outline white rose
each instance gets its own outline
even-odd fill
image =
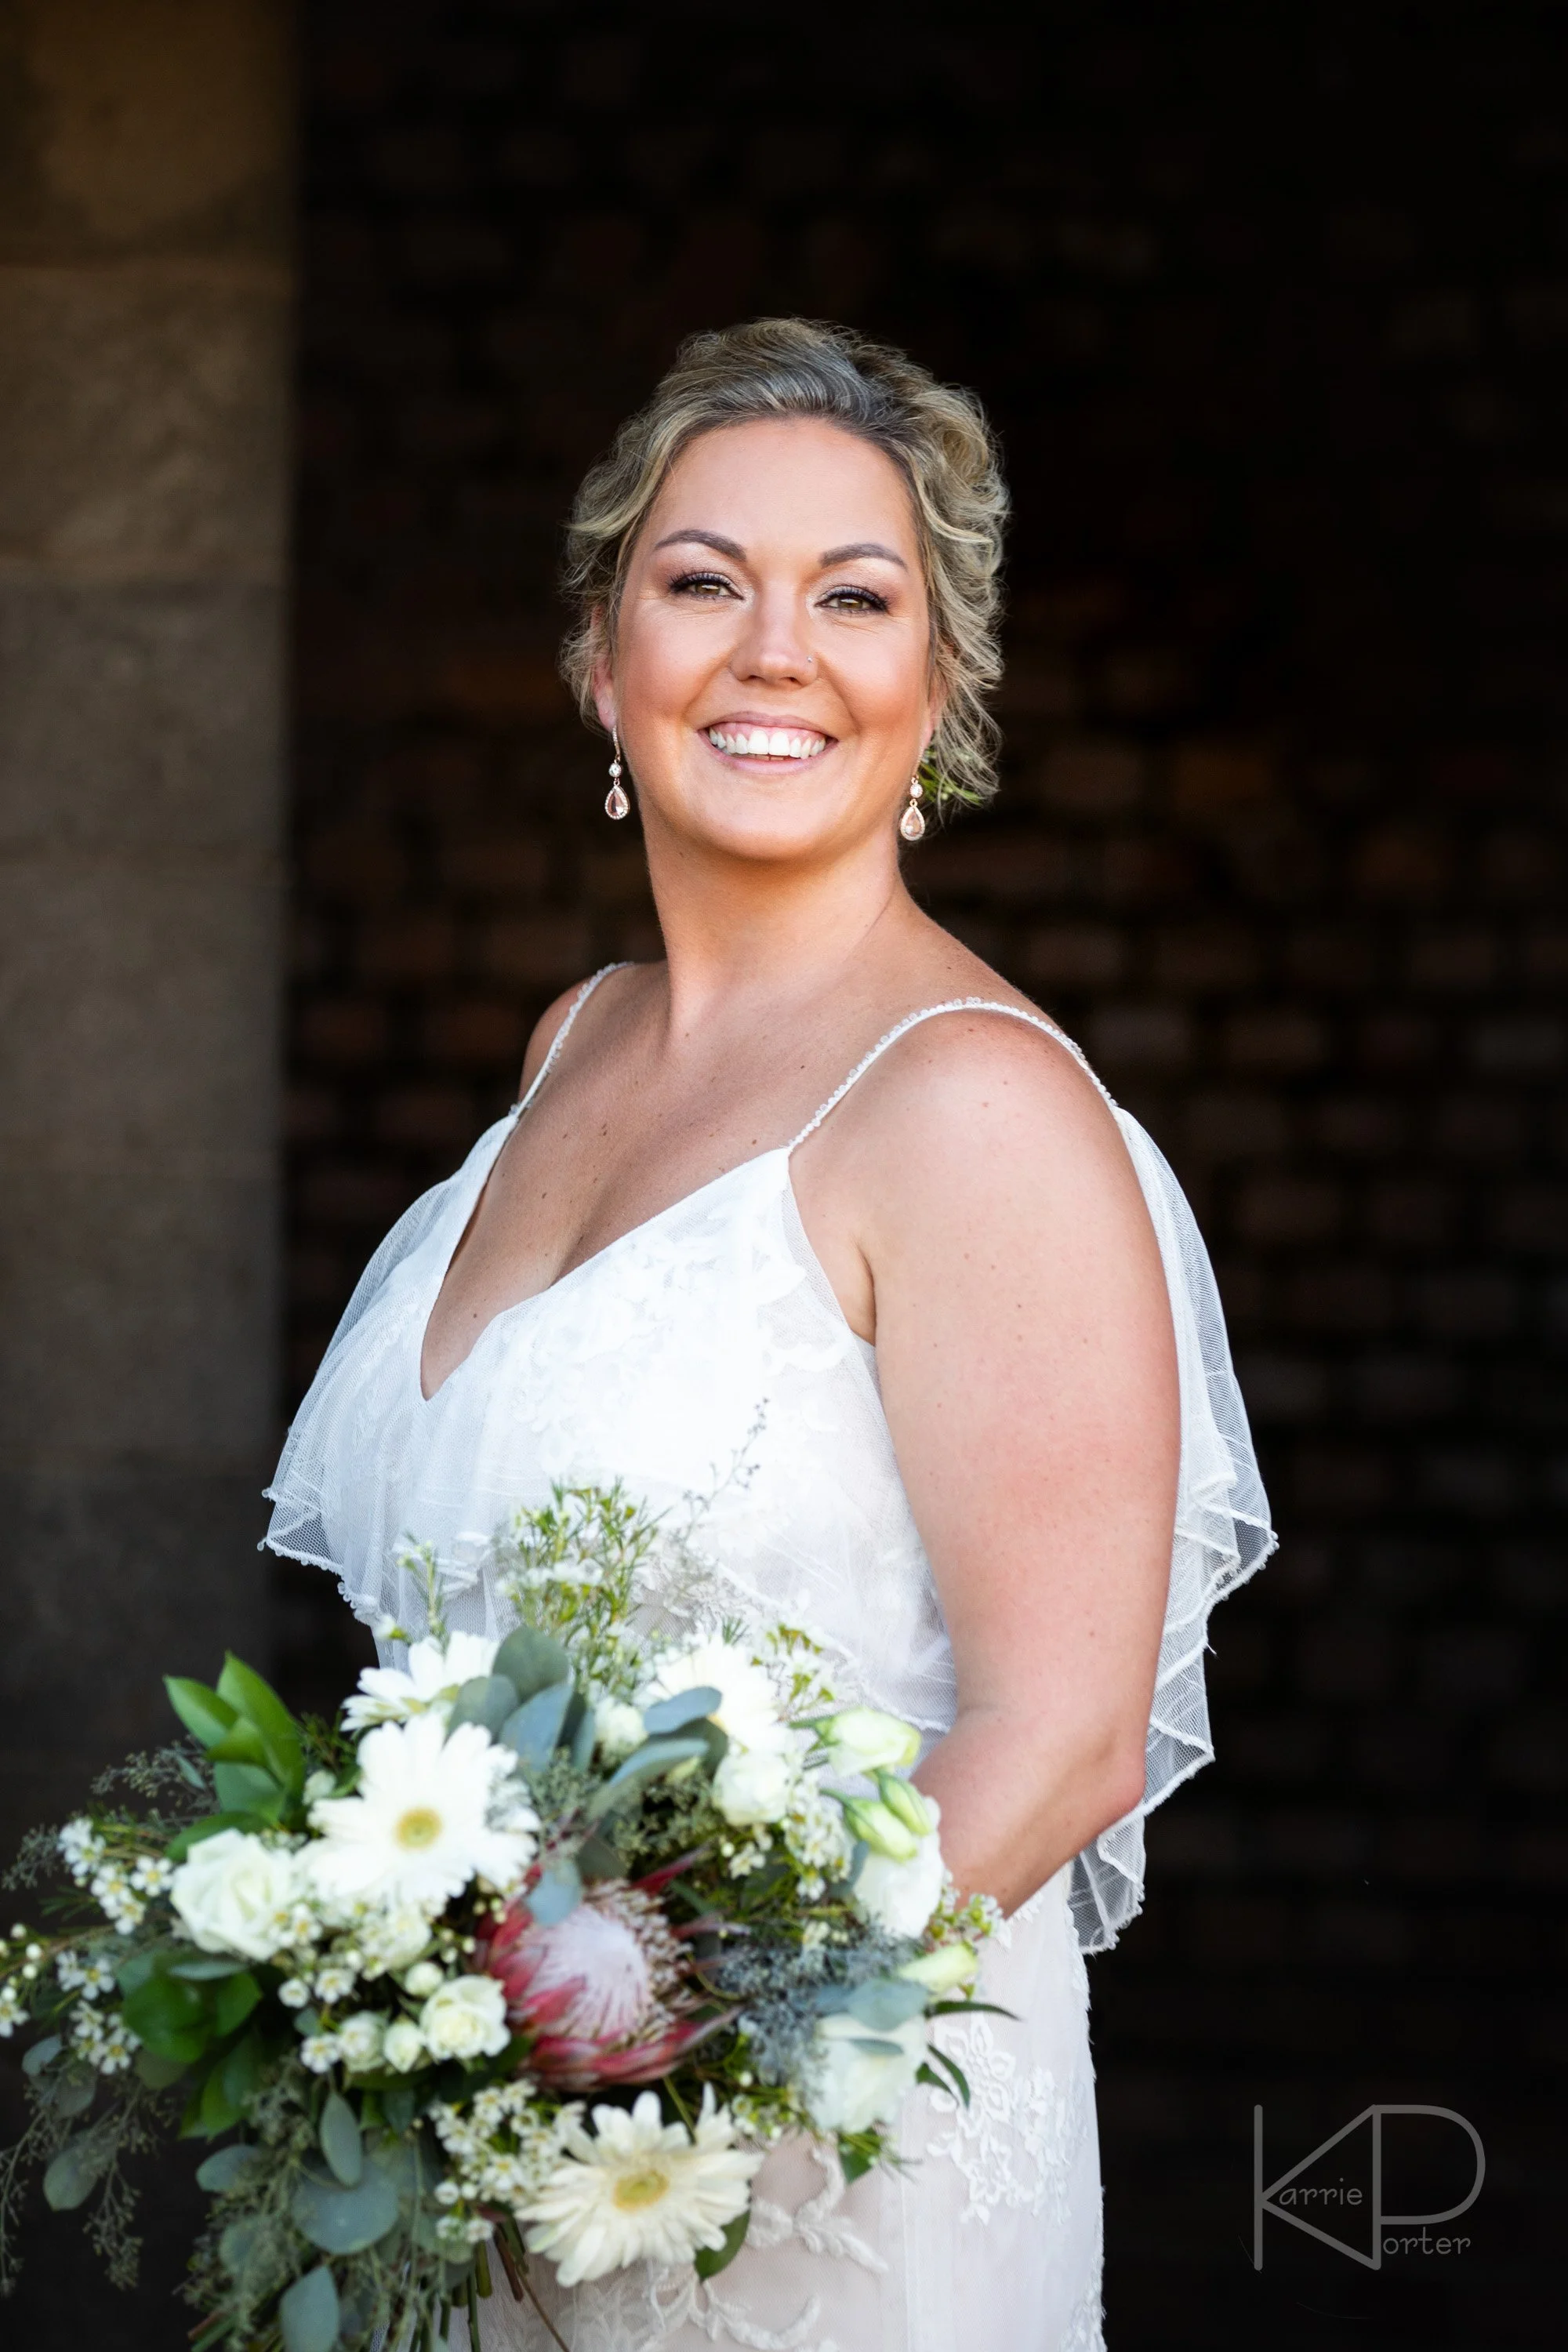
[[[425,2043],[417,2025],[406,2018],[395,2021],[386,2031],[381,2053],[386,2064],[400,2073],[408,2073],[419,2065],[426,2055]]]
[[[403,1979],[405,1990],[415,1998],[422,1999],[433,1992],[444,1980],[442,1969],[435,1960],[419,1960],[407,1970]]]
[[[463,1976],[443,1984],[426,2000],[419,2017],[419,2032],[433,2058],[468,2060],[498,2053],[506,2047],[510,2033],[505,2013],[505,1992],[498,1979],[488,1976]]]
[[[820,2021],[803,2085],[813,2118],[823,2131],[856,2132],[891,2119],[913,2084],[927,2050],[926,2021],[919,2015],[887,2032],[873,2033],[849,2012],[836,2012]]]
[[[301,1892],[301,1875],[295,1855],[288,1850],[265,1844],[258,1836],[228,1829],[198,1843],[175,1871],[170,1887],[170,1900],[197,1946],[204,1951],[239,1955],[254,1960],[266,1960],[292,1939],[289,1915]]]
[[[835,1765],[842,1770],[868,1776],[882,1769],[909,1769],[919,1759],[921,1737],[914,1727],[889,1713],[868,1707],[854,1707],[841,1712],[818,1727],[818,1737],[830,1751]]]
[[[386,2029],[385,2020],[375,2011],[364,2011],[352,2015],[338,2028],[336,2036],[342,2061],[351,2070],[364,2072],[375,2066],[381,2058]]]
[[[595,1708],[595,1730],[597,1743],[607,1763],[617,1763],[645,1741],[647,1735],[641,1710],[628,1703],[604,1698]]]
[[[714,1778],[714,1801],[726,1821],[737,1826],[778,1822],[787,1810],[795,1780],[794,1764],[788,1756],[773,1750],[752,1750],[732,1748],[725,1755]]]
[[[916,1937],[922,1935],[942,1897],[945,1875],[938,1835],[933,1833],[921,1840],[912,1860],[896,1861],[873,1852],[867,1854],[854,1885],[854,1900],[865,1917],[892,1936]]]

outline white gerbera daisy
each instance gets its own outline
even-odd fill
[[[461,1632],[450,1634],[444,1643],[426,1638],[409,1646],[406,1671],[384,1666],[362,1670],[357,1695],[350,1698],[343,1711],[345,1727],[355,1732],[382,1722],[405,1720],[433,1710],[447,1714],[463,1682],[490,1674],[498,1646],[496,1641]]]
[[[797,1744],[788,1726],[782,1720],[779,1696],[768,1671],[754,1660],[747,1647],[714,1635],[658,1661],[655,1675],[638,1694],[638,1704],[645,1708],[658,1699],[704,1685],[719,1689],[721,1697],[711,1717],[736,1747],[751,1750],[784,1752]]]
[[[514,1759],[477,1725],[462,1724],[448,1737],[441,1717],[426,1713],[404,1725],[386,1723],[370,1732],[359,1746],[360,1790],[353,1797],[318,1801],[310,1816],[319,1837],[300,1855],[323,1901],[346,1914],[356,1904],[392,1907],[410,1905],[433,1915],[479,1874],[503,1894],[515,1886],[536,1850],[537,1816],[521,1800],[513,1777]]]
[[[525,2239],[529,2251],[548,2255],[558,2266],[559,2284],[568,2288],[642,2259],[670,2264],[689,2263],[699,2250],[721,2247],[725,2227],[748,2205],[750,2181],[764,2158],[736,2147],[733,2120],[727,2110],[715,2109],[710,2084],[706,2086],[693,2137],[681,2124],[663,2126],[657,2093],[643,2091],[631,2111],[605,2105],[594,2108],[592,2136],[574,2118],[562,2136],[568,2151],[518,2217],[533,2223]]]

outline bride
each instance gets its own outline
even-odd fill
[[[331,1569],[367,1622],[416,1622],[395,1555],[405,1532],[460,1560],[510,1507],[545,1500],[553,1481],[624,1483],[659,1509],[710,1496],[700,1533],[731,1613],[771,1603],[817,1631],[842,1690],[919,1722],[950,1871],[1005,1909],[980,1990],[1006,2011],[949,2030],[973,2102],[917,2090],[898,2127],[901,2163],[845,2185],[828,2148],[788,2141],[767,2157],[748,2243],[713,2282],[631,2271],[544,2300],[571,2352],[728,2344],[808,2352],[1093,2352],[1100,2338],[1100,2198],[1082,1953],[1108,1945],[1142,1897],[1143,1812],[1211,1754],[1200,1664],[1209,1605],[1262,1559],[1271,1539],[1206,1256],[1166,1164],[1047,1019],[916,907],[900,860],[948,803],[990,793],[1004,485],[979,406],[895,352],[822,325],[781,319],[696,338],[582,487],[569,532],[570,677],[613,745],[606,818],[639,814],[667,957],[601,971],[550,1008],[530,1045],[520,1104],[395,1229],[364,1275],[292,1431],[272,1492],[274,1548]],[[538,2315],[499,2296],[484,2305],[483,2352],[548,2344]],[[495,1599],[474,1570],[451,1622],[494,1633]]]

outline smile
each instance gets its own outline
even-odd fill
[[[714,749],[734,757],[756,760],[798,761],[817,757],[826,749],[828,739],[819,732],[791,728],[771,728],[733,722],[711,727],[702,731]]]

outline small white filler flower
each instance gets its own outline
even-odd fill
[[[504,1893],[515,1886],[535,1851],[536,1814],[509,1791],[515,1759],[476,1724],[460,1724],[448,1738],[443,1718],[429,1713],[404,1724],[383,1724],[366,1736],[359,1747],[360,1790],[351,1798],[321,1800],[310,1815],[319,1838],[301,1855],[324,1902],[346,1913],[359,1903],[393,1907],[411,1905],[432,1914],[460,1894],[476,1874]]]
[[[567,2153],[519,2216],[531,2223],[525,2244],[556,2263],[562,2287],[594,2280],[641,2258],[678,2266],[690,2262],[698,2250],[721,2248],[725,2229],[748,2205],[751,2180],[764,2158],[738,2147],[730,2113],[715,2107],[709,2084],[692,2137],[680,2124],[663,2126],[657,2094],[645,2090],[630,2112],[604,2105],[594,2109],[592,2136],[574,2119],[563,2133]]]

